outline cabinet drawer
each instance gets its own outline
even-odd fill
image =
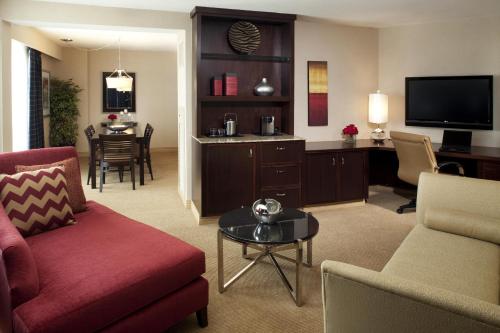
[[[283,142],[262,143],[262,163],[275,163],[298,162],[300,159],[300,154],[301,154],[299,142],[295,141],[281,141]]]
[[[262,176],[262,187],[275,186],[297,185],[300,184],[300,169],[298,165],[292,166],[275,166],[263,167],[261,168]]]
[[[283,189],[265,190],[261,191],[261,198],[271,198],[276,200],[280,202],[283,207],[290,208],[297,208],[301,207],[300,190],[299,188],[295,188],[291,189]]]
[[[479,178],[491,180],[500,180],[500,163],[496,162],[488,161],[480,161],[479,168]]]

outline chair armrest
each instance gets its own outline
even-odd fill
[[[12,314],[10,293],[10,289],[6,273],[2,251],[0,249],[0,332],[5,333],[12,333]]]
[[[444,332],[500,332],[500,307],[496,304],[489,303],[456,293],[400,278],[396,276],[369,270],[342,263],[331,261],[324,261],[322,265],[322,292],[326,333],[337,332]]]
[[[463,167],[460,163],[456,162],[444,162],[439,164],[438,164],[437,168],[438,174],[443,167],[454,166],[456,167],[460,176],[465,176],[464,168]]]

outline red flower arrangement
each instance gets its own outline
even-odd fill
[[[109,114],[107,118],[112,121],[117,119],[118,118],[116,114]]]
[[[349,124],[342,130],[342,134],[351,136],[356,135],[358,134],[358,130],[356,126],[353,124]]]

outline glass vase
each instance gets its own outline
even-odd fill
[[[356,135],[344,135],[344,141],[345,143],[349,143],[352,144],[356,142]]]

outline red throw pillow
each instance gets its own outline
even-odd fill
[[[77,159],[73,157],[68,159],[50,164],[42,165],[30,165],[32,166],[17,165],[15,166],[16,172],[33,171],[58,166],[64,166],[64,170],[66,178],[67,184],[67,189],[69,197],[69,201],[72,209],[74,213],[78,213],[86,210],[86,200],[82,185],[81,176],[79,167],[79,163]]]
[[[0,199],[5,210],[11,221],[24,237],[30,236],[35,234],[75,223],[73,213],[69,201],[64,171],[64,167],[53,167],[51,168],[18,173],[13,175],[0,175]]]

